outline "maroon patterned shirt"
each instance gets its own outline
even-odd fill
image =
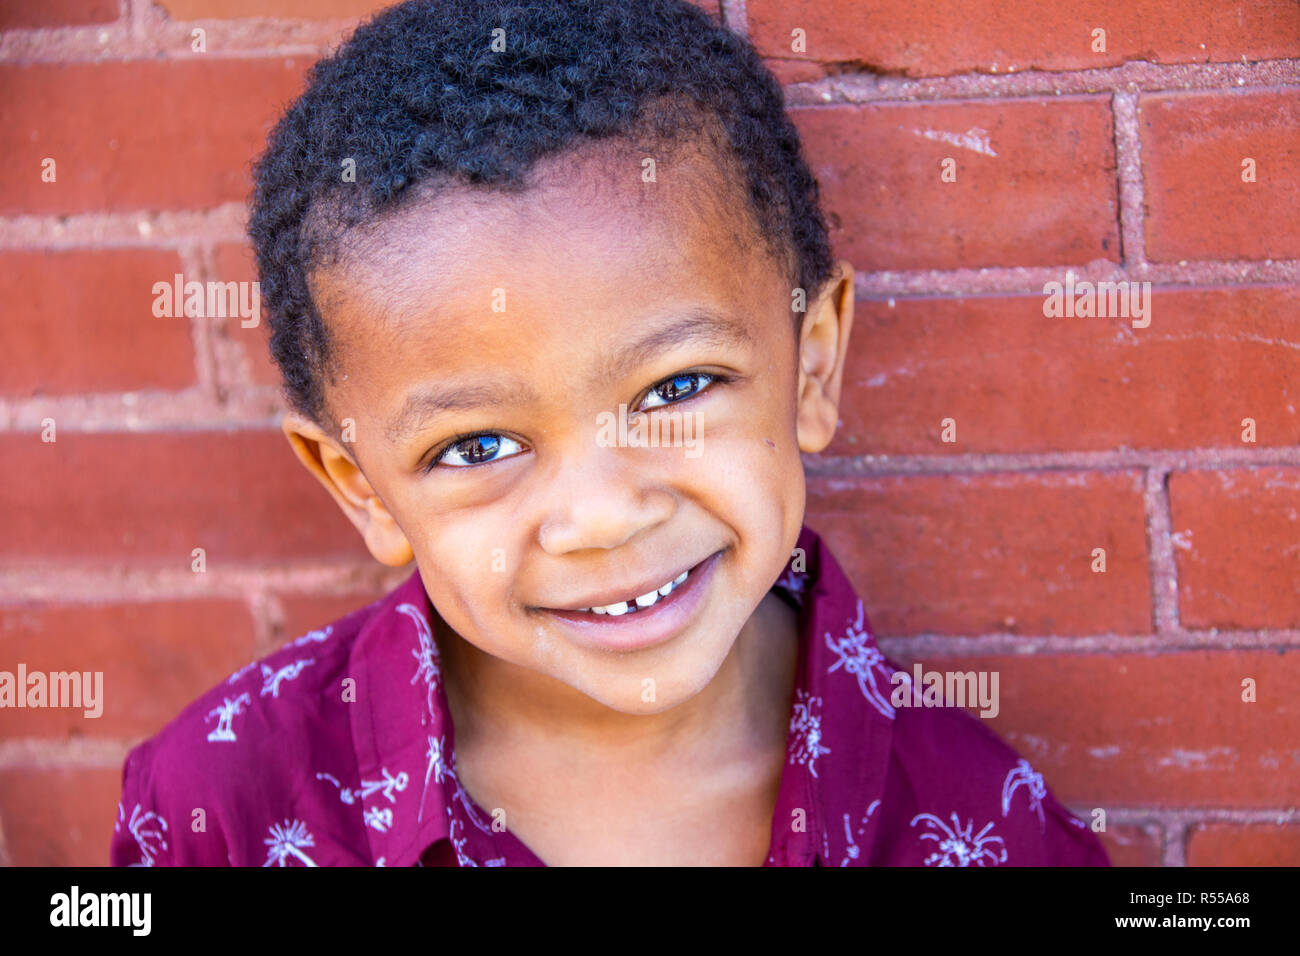
[[[387,596],[250,664],[205,694],[127,756],[111,852],[112,865],[332,866],[349,865],[544,865],[536,855],[468,794],[457,779],[453,733],[431,622],[432,609],[418,571]],[[903,699],[921,700],[877,646],[862,604],[821,538],[804,527],[795,558],[775,588],[798,609],[800,649],[787,745],[766,866],[927,865],[1109,865],[1099,839],[1055,799],[1038,773],[973,714],[953,706],[901,706]]]

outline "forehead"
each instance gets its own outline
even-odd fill
[[[311,289],[331,334],[335,369],[354,383],[392,377],[408,357],[424,368],[461,360],[506,359],[520,343],[536,347],[544,334],[570,335],[583,319],[606,326],[699,305],[743,310],[764,283],[776,296],[787,282],[757,234],[740,177],[711,150],[688,146],[651,152],[614,140],[538,163],[522,191],[452,188],[432,193],[347,235],[334,262],[312,274]]]
[[[346,233],[334,260],[311,274],[311,288],[324,310],[332,305],[381,307],[383,316],[400,320],[403,305],[422,305],[431,292],[446,301],[461,291],[475,294],[474,283],[488,274],[510,275],[510,266],[540,264],[587,274],[608,263],[643,262],[652,250],[659,259],[684,257],[686,241],[695,240],[708,248],[692,248],[693,258],[711,250],[722,256],[755,245],[759,239],[735,163],[715,149],[685,142],[666,152],[663,147],[641,149],[622,140],[603,141],[536,163],[524,188],[517,190],[436,185],[400,211],[383,215]]]

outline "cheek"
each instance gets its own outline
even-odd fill
[[[740,390],[727,393],[724,401],[704,405],[698,430],[698,458],[678,462],[678,476],[708,500],[712,511],[729,516],[738,527],[774,522],[781,525],[784,511],[796,500],[801,508],[803,499],[803,467],[797,444],[793,368],[774,363]]]
[[[720,456],[725,458],[728,471],[724,485],[728,508],[742,532],[749,537],[748,543],[760,577],[775,579],[789,559],[789,550],[795,546],[803,521],[806,504],[806,480],[803,463],[792,429],[778,425],[753,435],[749,440],[732,448],[720,449]]]
[[[505,595],[512,577],[517,551],[512,542],[494,534],[492,523],[480,519],[457,521],[437,520],[436,527],[417,533],[419,541],[416,551],[417,561],[431,599],[448,623],[488,620],[505,606]]]
[[[749,435],[720,438],[705,446],[705,453],[697,461],[691,482],[710,509],[748,541],[748,547],[764,550],[768,544],[779,550],[793,523],[796,532],[802,520],[805,497],[805,479],[802,461],[792,435],[774,431],[775,438],[761,431]]]

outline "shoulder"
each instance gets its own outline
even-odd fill
[[[881,863],[900,865],[976,866],[1003,865],[1109,865],[1105,852],[1095,834],[1056,799],[1041,773],[979,718],[959,706],[901,707],[895,711],[894,730],[881,810],[885,817],[875,849]]]
[[[251,662],[205,692],[153,736],[130,750],[122,769],[122,793],[111,844],[112,865],[237,865],[250,862],[246,857],[266,833],[263,825],[256,841],[243,831],[271,811],[293,805],[311,755],[327,747],[332,754],[353,754],[345,683],[358,636],[393,594],[298,637],[273,652]]]

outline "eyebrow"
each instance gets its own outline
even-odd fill
[[[695,309],[668,325],[623,345],[605,362],[601,379],[608,384],[625,378],[646,361],[648,357],[691,342],[720,347],[742,348],[753,344],[753,340],[745,324],[726,316],[704,309]]]
[[[745,325],[733,319],[705,309],[695,309],[667,325],[622,345],[605,361],[599,375],[604,383],[614,383],[627,377],[649,357],[688,343],[699,343],[721,347],[743,347],[753,344],[753,339]],[[465,386],[449,384],[427,386],[409,395],[401,410],[385,429],[391,442],[403,441],[432,417],[446,412],[527,404],[536,401],[536,392],[519,382],[483,382]]]
[[[536,400],[532,390],[518,383],[480,383],[464,386],[451,384],[429,386],[409,395],[401,410],[386,428],[387,436],[392,443],[404,440],[430,418],[447,412],[525,404]]]

